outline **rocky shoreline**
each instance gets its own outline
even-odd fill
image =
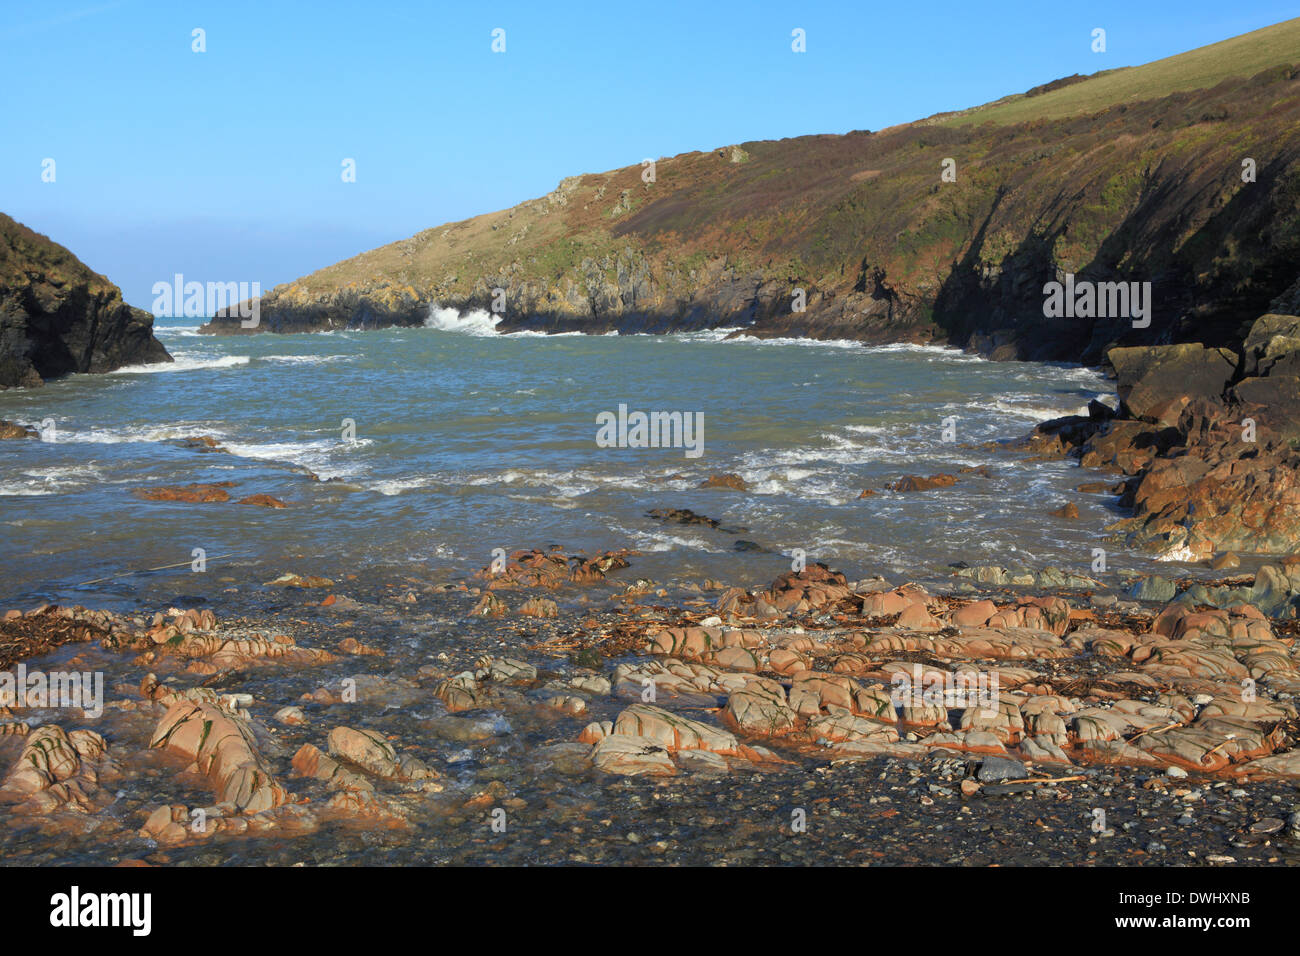
[[[271,851],[279,862],[571,862],[1032,863],[1295,863],[1300,845],[1300,716],[1296,641],[1300,588],[1296,418],[1300,317],[1272,312],[1255,321],[1238,350],[1183,344],[1111,349],[1119,403],[1045,423],[1006,449],[1017,455],[1064,457],[1117,474],[1108,490],[1124,515],[1097,538],[1109,548],[1152,550],[1172,562],[1211,564],[1216,573],[1141,577],[1117,588],[1112,574],[955,564],[942,582],[851,580],[823,565],[798,566],[763,589],[730,587],[724,582],[636,580],[636,551],[570,555],[557,548],[519,552],[462,580],[282,569],[147,613],[48,607],[6,613],[0,627],[5,667],[105,675],[103,709],[13,702],[0,713],[0,797],[8,806],[8,859],[25,862],[244,863]],[[228,484],[135,489],[139,500],[233,503]],[[889,486],[897,492],[942,493],[963,477],[906,475]],[[722,528],[718,521],[686,509],[659,509],[654,520]],[[744,491],[737,475],[717,475],[705,482]],[[239,503],[283,507],[266,494]]]
[[[1265,616],[1248,600],[1217,611],[1183,595],[1163,606],[1088,589],[989,585],[986,569],[958,569],[947,592],[875,579],[855,582],[816,564],[752,591],[706,582],[636,581],[634,551],[591,556],[522,551],[460,583],[366,575],[347,582],[293,573],[222,596],[247,614],[173,608],[148,615],[47,607],[3,615],[0,637],[9,670],[104,672],[108,689],[97,717],[80,708],[7,707],[0,716],[7,861],[124,863],[323,862],[617,862],[1013,863],[1017,862],[1288,863],[1297,860],[1295,781],[1300,778],[1295,622]],[[975,677],[996,688],[992,698],[959,699]],[[1262,575],[1245,593],[1266,595],[1273,579]]]
[[[459,581],[371,571],[332,578],[305,569],[233,579],[218,593],[147,613],[48,607],[8,612],[0,623],[0,650],[9,669],[105,674],[103,710],[10,705],[0,712],[0,799],[8,804],[7,860],[29,862],[243,863],[271,851],[279,862],[912,862],[1293,863],[1300,848],[1297,616],[1300,594],[1293,423],[1285,398],[1294,391],[1300,317],[1269,313],[1256,321],[1240,353],[1188,344],[1113,350],[1120,404],[1045,423],[1010,449],[1017,454],[1064,456],[1117,472],[1116,503],[1133,511],[1106,530],[1124,547],[1155,548],[1171,560],[1212,562],[1219,575],[1147,576],[1115,588],[1113,574],[956,564],[941,582],[853,580],[820,564],[796,568],[763,588],[732,588],[719,581],[635,579],[637,552],[520,551]],[[231,501],[224,487],[139,490],[144,500]],[[908,476],[891,486],[923,495],[960,478]],[[709,516],[668,508],[654,519],[718,527]],[[1238,571],[1237,551],[1260,566]]]
[[[1106,530],[1122,535],[1128,547],[1156,551],[1168,560],[1199,561],[1232,552],[1283,555],[1300,551],[1300,452],[1300,363],[1300,317],[1268,313],[1256,320],[1238,352],[1189,344],[1112,349],[1108,356],[1117,376],[1119,415],[1096,402],[1087,416],[1070,416],[1042,424],[1020,447],[1036,454],[1074,457],[1084,466],[1113,470],[1123,477],[1117,503],[1131,514]]]

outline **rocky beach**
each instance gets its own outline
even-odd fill
[[[896,126],[744,142],[662,156],[586,173],[483,193],[516,205],[468,218],[458,196],[421,206],[458,152],[418,131],[463,126],[431,112],[390,121],[395,90],[444,88],[412,73],[379,90],[339,83],[339,98],[375,124],[359,144],[329,142],[322,174],[295,118],[259,135],[307,186],[221,158],[263,205],[231,244],[185,206],[187,244],[145,280],[99,239],[85,262],[38,227],[79,248],[105,215],[89,192],[73,192],[70,215],[0,217],[0,862],[73,878],[67,903],[140,875],[221,868],[584,867],[920,867],[1018,871],[1021,888],[950,874],[900,912],[973,888],[969,913],[1059,926],[1067,904],[1107,921],[1175,866],[1201,877],[1300,864],[1300,19],[1128,67],[1109,65]],[[299,923],[360,925],[362,910],[469,920],[489,912],[374,886],[312,899],[276,874],[272,885]],[[1142,868],[1117,892],[1035,882],[1039,868]],[[362,227],[387,204],[421,220],[374,245]],[[247,276],[186,276],[192,265],[251,261],[263,241],[277,250]],[[188,877],[152,885],[176,920],[200,897]],[[84,165],[47,158],[40,183],[83,191]],[[549,165],[566,143],[554,129],[515,134]],[[560,119],[497,96],[493,123]],[[476,203],[497,159],[497,132],[463,189]],[[281,196],[348,228],[276,220]],[[514,85],[532,34],[518,28],[511,65],[480,80]],[[235,85],[271,59],[236,47]],[[373,43],[414,72],[392,25]],[[53,926],[79,925],[34,881]],[[378,69],[356,22],[357,70]],[[157,194],[192,186],[159,166]],[[192,56],[207,55],[207,27],[189,27]],[[305,109],[311,132],[348,125]],[[233,48],[214,19],[212,61]],[[157,295],[148,313],[125,302],[146,287]],[[121,242],[159,243],[151,225]]]
[[[2,719],[9,863],[325,863],[352,860],[441,863],[913,863],[1288,864],[1300,848],[1300,734],[1296,641],[1300,578],[1291,445],[1280,403],[1243,404],[1240,393],[1285,373],[1300,317],[1262,316],[1236,354],[1186,345],[1113,352],[1118,402],[1093,401],[1086,414],[1056,418],[991,448],[1011,468],[1057,457],[1112,477],[1077,489],[1115,497],[1119,538],[1164,557],[1171,572],[1118,579],[1103,566],[1068,568],[967,564],[857,579],[796,555],[790,569],[761,586],[683,575],[654,581],[637,572],[647,559],[634,548],[578,554],[556,544],[497,556],[489,565],[434,571],[417,563],[347,572],[348,563],[310,555],[275,573],[257,560],[229,562],[214,586],[150,607],[142,587],[131,610],[55,605],[8,610],[0,624],[4,668],[35,674],[103,674],[98,706],[61,706],[35,677],[8,697]],[[229,482],[135,489],[142,506],[285,508],[273,495],[244,495]],[[965,475],[905,475],[863,496],[929,496],[936,506]],[[651,522],[736,533],[727,523],[684,507],[650,512]],[[737,496],[752,494],[738,474],[705,480]],[[1057,518],[1077,521],[1078,506],[1066,499]]]
[[[53,607],[8,612],[0,628],[8,668],[107,675],[101,715],[32,702],[4,710],[6,861],[24,863],[460,863],[1119,864],[1293,863],[1297,847],[1294,622],[1259,613],[1250,584],[1234,579],[1215,589],[1245,594],[1220,611],[1182,597],[1163,607],[1072,587],[989,586],[1002,569],[963,569],[946,592],[876,580],[852,582],[817,565],[755,592],[692,581],[669,586],[635,580],[635,554],[582,558],[541,551],[515,554],[504,571],[455,584],[375,577],[346,583],[286,574],[260,608],[234,613],[245,601],[142,616]],[[993,698],[963,700],[976,677],[992,681]]]

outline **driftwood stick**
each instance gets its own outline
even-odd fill
[[[127,571],[74,585],[74,587],[82,587],[118,578],[157,571],[192,565],[192,560],[168,565],[134,571]],[[233,552],[227,554],[212,556],[211,561],[230,557],[247,555],[252,552]]]
[[[1182,721],[1169,724],[1163,727],[1150,729],[1141,732],[1135,735],[1127,741],[1129,743],[1151,733],[1159,733],[1182,726]]]

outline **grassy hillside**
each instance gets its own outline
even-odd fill
[[[640,166],[567,178],[549,195],[499,212],[437,227],[350,259],[273,290],[262,302],[263,328],[275,330],[419,323],[432,305],[488,309],[500,287],[506,303],[502,328],[654,331],[738,323],[760,334],[970,343],[999,356],[1096,360],[1110,344],[1191,339],[1226,344],[1300,275],[1300,20],[1148,65],[1075,82],[969,113],[871,132],[746,143],[662,159],[648,183]],[[1127,321],[1047,322],[1042,313],[1042,284],[1067,271],[1087,278],[1154,282],[1157,311],[1150,329],[1136,332]],[[945,159],[956,161],[956,182],[940,180]],[[1241,180],[1245,157],[1257,165],[1257,181]],[[807,311],[792,310],[795,289],[806,290]],[[1030,122],[1005,118],[1029,107],[1040,112]],[[213,329],[237,332],[237,322],[218,319]]]
[[[1180,92],[1210,88],[1226,80],[1248,78],[1270,67],[1289,66],[1300,60],[1300,17],[1188,52],[1140,66],[1106,71],[1061,88],[1036,95],[1022,94],[945,117],[942,121],[950,126],[987,122],[1013,124],[1087,114],[1112,105],[1131,104]]]
[[[96,273],[79,260],[69,250],[0,212],[0,287],[9,288],[27,284],[33,275],[39,274],[48,282],[83,285],[93,294],[116,291],[116,287],[103,276]]]

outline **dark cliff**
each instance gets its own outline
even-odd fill
[[[0,212],[0,388],[38,386],[47,379],[77,372],[106,372],[126,365],[170,361],[170,355],[153,334],[153,316],[123,303],[119,288],[84,265],[68,250]]]

